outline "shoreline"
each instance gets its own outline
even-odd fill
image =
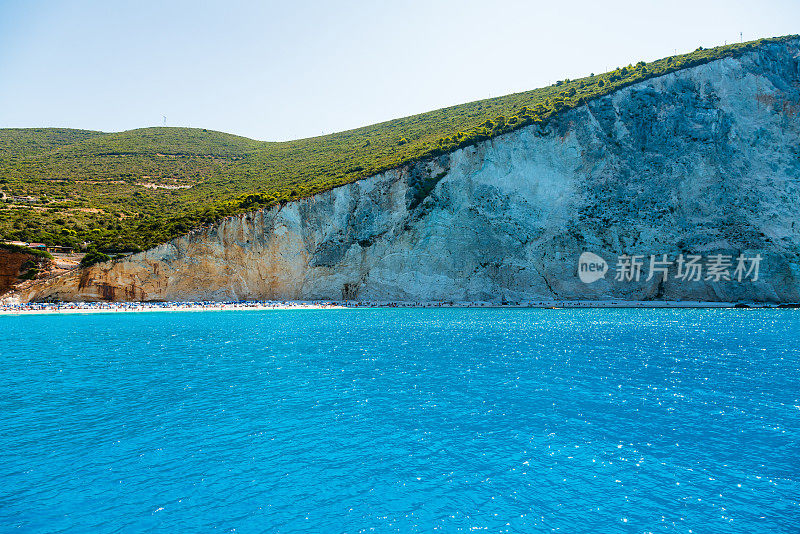
[[[690,301],[637,301],[608,300],[604,301],[535,301],[503,304],[484,302],[414,302],[388,301],[384,302],[372,301],[261,301],[141,302],[76,302],[5,304],[0,305],[0,315],[123,313],[157,312],[241,311],[345,309],[403,308],[457,308],[512,309],[597,309],[610,308],[677,309],[735,308],[739,309],[766,308],[796,308],[800,305],[792,303],[746,303]]]

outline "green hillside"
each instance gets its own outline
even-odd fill
[[[733,56],[760,45],[796,37],[788,36],[705,49],[648,63],[642,62],[578,80],[565,80],[540,89],[460,105],[335,134],[285,142],[262,142],[220,132],[185,128],[148,128],[115,133],[60,129],[0,129],[0,190],[7,196],[36,196],[32,199],[0,202],[0,239],[69,245],[91,241],[101,250],[112,252],[145,249],[225,216],[304,197],[404,164],[450,151],[532,124],[546,122],[553,114],[582,105],[586,101],[643,80],[724,57]]]
[[[62,146],[70,145],[99,136],[106,135],[102,132],[85,130],[50,128],[27,128],[25,129],[0,129],[0,161],[17,158],[23,158],[46,152]]]

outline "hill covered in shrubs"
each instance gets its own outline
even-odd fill
[[[640,62],[577,80],[564,80],[540,89],[459,105],[330,135],[284,142],[265,142],[203,129],[175,128],[148,128],[115,133],[62,129],[0,129],[0,239],[73,246],[89,242],[102,253],[143,250],[226,216],[303,198],[417,160],[433,157],[533,124],[543,124],[556,114],[631,84],[726,57],[735,56],[762,45],[795,37],[788,36],[704,49],[651,62]]]

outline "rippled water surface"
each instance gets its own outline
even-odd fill
[[[0,317],[0,532],[208,532],[412,532],[481,530],[491,532],[798,532],[800,518],[800,310],[554,310],[362,309],[113,314]]]

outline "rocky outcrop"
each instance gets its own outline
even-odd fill
[[[23,252],[13,251],[0,247],[0,295],[9,290],[17,286],[24,281],[33,279],[41,276],[43,272],[48,272],[52,267],[52,262],[49,260],[40,256]]]
[[[66,274],[20,294],[22,300],[101,300],[352,299],[419,301],[514,301],[584,299],[751,301],[800,301],[800,42],[792,40],[639,83],[560,115],[545,127],[531,126],[435,159],[398,168],[301,201],[222,220],[218,224],[125,259]],[[704,268],[699,280],[678,278],[678,264],[668,264],[666,281],[660,272],[647,281],[650,255],[662,260],[665,253],[668,261],[699,254]],[[589,250],[609,262],[607,276],[589,284],[579,280],[578,257]],[[619,255],[641,256],[644,264],[640,280],[616,279]],[[759,274],[735,280],[736,257],[761,255]],[[713,255],[731,259],[731,280],[707,278]]]

